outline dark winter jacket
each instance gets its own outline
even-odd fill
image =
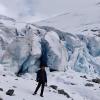
[[[41,68],[38,72],[37,70],[37,79],[36,77],[37,82],[47,83],[47,75],[45,70],[41,70]]]

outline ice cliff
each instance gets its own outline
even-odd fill
[[[4,17],[3,19],[1,16],[0,23],[0,64],[2,64],[4,66],[5,70],[9,70],[14,72],[15,73],[20,72],[18,73],[23,73],[27,72],[32,73],[37,70],[38,70],[40,62],[40,58],[43,54],[45,62],[47,63],[47,68],[48,66],[51,71],[65,71],[68,69],[72,69],[76,71],[87,73],[96,73],[100,74],[100,38],[99,33],[98,31],[94,32],[90,30],[90,34],[86,34],[89,32],[82,34],[75,34],[64,32],[54,28],[54,27],[43,26],[39,26],[29,23],[19,23],[12,19]]]

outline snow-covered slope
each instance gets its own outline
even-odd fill
[[[50,99],[55,100],[100,100],[99,94],[100,92],[100,84],[92,82],[92,79],[96,78],[98,76],[92,75],[93,76],[80,73],[75,72],[70,70],[66,72],[48,72],[48,70],[47,69],[48,79],[48,83],[47,88],[46,86],[44,92],[44,96],[43,98],[39,96],[39,94],[40,90],[39,90],[37,95],[34,96],[32,95],[36,87],[37,83],[35,80],[36,73],[35,75],[35,73],[30,75],[31,74],[25,74],[24,76],[20,77],[16,77],[13,73],[6,71],[3,70],[2,66],[0,66],[0,98],[2,98],[4,100],[52,100]],[[14,94],[12,96],[6,95],[6,93],[9,89],[13,89],[14,90]],[[63,91],[65,91],[64,92],[60,92]],[[65,93],[67,94],[65,95],[64,93]],[[53,88],[54,87],[56,88]]]
[[[70,0],[70,1],[68,0],[58,1],[61,2],[60,4],[56,6],[56,4],[57,0],[56,0],[53,2],[54,1],[52,0],[46,3],[47,7],[47,8],[51,6],[51,10],[49,9],[51,11],[53,11],[54,8],[55,14],[53,16],[49,17],[45,20],[38,22],[36,24],[44,26],[51,26],[63,31],[70,32],[74,34],[81,33],[83,30],[91,28],[100,27],[100,17],[99,19],[100,13],[99,14],[100,10],[100,1],[98,0],[87,0],[89,1],[85,0],[84,1],[82,0]],[[55,11],[59,11],[57,12],[55,12]],[[53,3],[52,5],[52,1]]]

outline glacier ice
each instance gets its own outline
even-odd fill
[[[45,38],[48,43],[48,52],[47,57],[48,61],[48,65],[51,70],[65,71],[67,66],[67,58],[68,54],[67,56],[67,51],[64,46],[62,42],[59,38],[58,34],[54,32],[50,32],[52,31],[48,32],[45,36]]]
[[[5,69],[12,71],[15,73],[23,73],[27,72],[31,73],[39,69],[41,55],[43,57],[43,61],[48,64],[47,65],[52,72],[53,70],[60,71],[64,71],[68,69],[73,69],[73,70],[85,73],[98,73],[100,76],[100,38],[99,36],[92,33],[92,35],[82,34],[81,35],[79,34],[76,35],[69,33],[61,31],[52,27],[46,26],[38,26],[33,24],[19,23],[16,22],[8,23],[6,23],[2,21],[0,24],[0,63],[3,64],[4,67],[5,65]]]

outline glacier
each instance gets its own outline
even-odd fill
[[[32,73],[38,70],[39,68],[40,61],[40,57],[43,56],[44,58],[45,63],[47,63],[47,67],[49,67],[50,71],[65,71],[69,69],[75,70],[76,71],[90,74],[95,73],[99,74],[100,76],[100,41],[99,32],[97,31],[95,32],[91,31],[92,29],[88,32],[91,34],[89,34],[85,32],[82,34],[76,34],[72,33],[64,32],[53,27],[45,26],[41,26],[30,23],[25,23],[17,22],[14,20],[7,17],[8,18],[5,17],[4,19],[0,20],[0,64],[2,64],[3,65],[5,70],[9,70],[14,72],[15,73],[25,73],[27,72]]]

